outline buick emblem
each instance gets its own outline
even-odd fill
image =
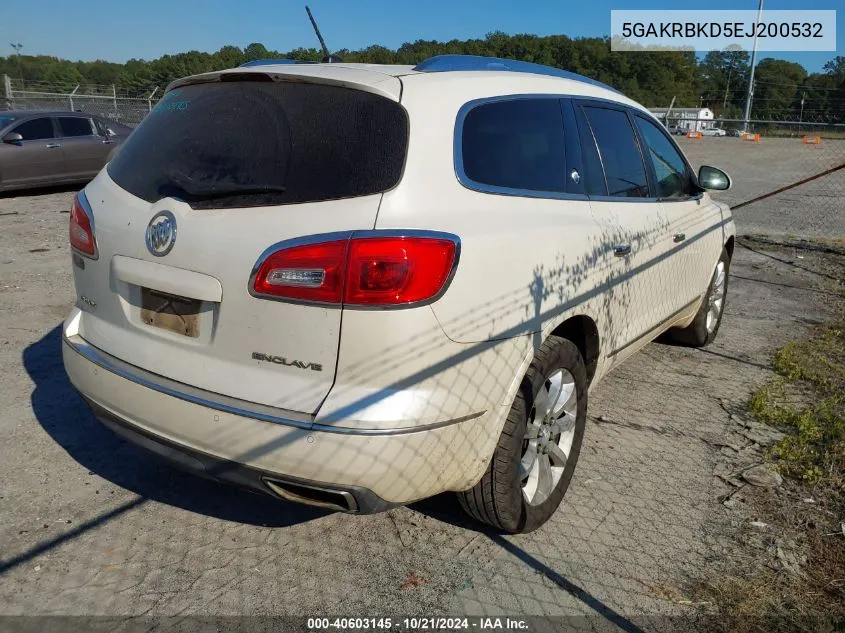
[[[169,211],[161,211],[154,216],[149,223],[145,235],[145,240],[148,251],[153,255],[159,257],[167,255],[173,247],[175,243],[177,230],[175,216]]]

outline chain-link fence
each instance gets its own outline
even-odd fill
[[[740,119],[701,117],[689,109],[666,110],[657,108],[652,110],[675,136],[695,168],[705,164],[722,167],[734,178],[732,190],[714,196],[738,208],[741,231],[774,234],[788,232],[801,237],[845,237],[845,169],[836,169],[845,163],[845,123],[812,121],[812,113],[790,120],[752,120],[747,123]],[[10,109],[41,109],[82,111],[114,120],[134,127],[152,110],[164,92],[157,87],[136,91],[118,89],[114,86],[76,86],[72,88],[37,82],[24,82],[4,75],[4,106]]]
[[[714,194],[715,198],[729,203],[735,210],[735,216],[741,233],[787,234],[805,238],[821,237],[838,238],[845,236],[845,124],[752,120],[744,134],[744,121],[721,119],[692,119],[680,123],[670,120],[668,126],[695,169],[705,164],[722,168],[731,175],[734,184],[729,191]]]
[[[49,477],[51,495],[18,495],[31,505],[7,531],[7,553],[2,565],[15,608],[24,613],[228,614],[261,613],[346,614],[539,613],[571,616],[531,630],[690,630],[690,622],[669,620],[694,606],[679,586],[684,575],[701,575],[724,550],[723,537],[708,524],[723,485],[714,479],[714,449],[727,448],[726,429],[741,427],[730,414],[743,412],[750,384],[759,383],[772,333],[782,338],[791,321],[778,330],[771,322],[799,311],[798,301],[772,307],[775,299],[798,278],[761,258],[737,260],[729,318],[714,346],[698,353],[671,346],[650,346],[590,393],[589,425],[574,485],[547,528],[517,538],[490,532],[463,518],[451,497],[440,497],[372,517],[331,516],[300,506],[276,505],[170,471],[125,444],[97,424],[67,380],[61,362],[61,333],[58,327],[23,350],[23,364],[31,379],[23,385],[35,419],[23,418],[18,433],[44,429],[17,473],[35,472],[29,490],[47,488],[35,477]],[[361,398],[343,384],[351,414],[412,385],[445,397],[427,404],[426,417],[437,420],[458,401],[477,411],[469,394],[502,389],[522,357],[513,337],[532,331],[559,306],[584,299],[580,284],[593,259],[565,259],[500,290],[481,310],[456,314],[410,340],[385,340],[345,367],[352,384],[378,384],[382,373],[404,371],[401,381]],[[723,168],[733,176],[734,188],[715,197],[735,205],[740,232],[845,235],[845,137],[835,125],[811,130],[786,122],[752,121],[750,136],[722,136],[713,129],[741,129],[740,123],[710,119],[689,134],[675,137],[696,168],[705,163]],[[7,85],[12,107],[73,108],[137,124],[155,105],[156,92],[146,99],[103,87],[63,92],[32,84],[18,90]],[[465,462],[488,438],[478,425],[474,434],[451,435],[445,430],[401,455],[404,469],[393,475],[395,487],[422,485]],[[269,454],[296,435],[280,433],[275,440],[241,434],[233,425],[209,423],[209,438],[251,448],[243,459]],[[391,466],[376,437],[356,453],[338,448],[330,460],[366,461],[374,471]],[[47,291],[45,305],[16,325],[46,330],[67,309]],[[496,343],[456,344],[444,337],[442,327],[461,333],[477,329],[479,321],[490,324],[487,336]],[[24,241],[18,261],[44,248]],[[617,239],[594,245],[606,253]]]
[[[133,90],[119,89],[115,86],[94,85],[58,86],[52,83],[23,81],[3,75],[4,99],[0,104],[7,109],[67,110],[84,112],[104,117],[132,127],[140,123],[156,104],[162,93],[158,87],[142,90]]]

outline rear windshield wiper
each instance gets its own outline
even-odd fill
[[[172,186],[191,197],[207,199],[230,196],[271,193],[282,193],[286,191],[286,187],[277,185],[250,183],[212,182],[205,183],[197,182],[185,176],[174,174],[168,174],[168,178]]]

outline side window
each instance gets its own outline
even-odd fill
[[[32,140],[36,140],[51,139],[55,137],[51,118],[45,117],[30,120],[23,122],[11,131],[19,133],[25,141]]]
[[[565,152],[562,111],[558,98],[518,99],[488,103],[476,107],[467,114],[463,124],[461,147],[464,174],[470,179],[478,183],[500,187],[545,192],[566,192]]]
[[[618,197],[649,197],[649,190],[644,163],[634,135],[634,131],[625,112],[608,108],[585,106],[584,110],[597,145],[607,184],[608,195]]]
[[[67,137],[90,136],[94,135],[94,129],[92,125],[91,119],[78,117],[58,117],[59,125],[62,137]]]
[[[676,148],[661,130],[653,123],[639,116],[635,116],[636,123],[644,139],[649,157],[656,176],[658,193],[661,198],[686,198],[692,193],[692,185],[685,161]]]

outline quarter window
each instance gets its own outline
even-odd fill
[[[503,188],[547,192],[566,192],[563,119],[559,99],[518,99],[494,102],[475,107],[466,115],[462,130],[462,150],[463,170],[466,176],[474,182]]]
[[[62,137],[90,136],[94,135],[92,124],[90,119],[77,117],[58,117]]]
[[[624,111],[608,108],[585,106],[584,110],[597,145],[607,184],[608,195],[618,197],[649,197],[649,189],[643,160],[634,135],[634,131]]]
[[[23,122],[12,131],[20,133],[24,141],[50,139],[54,138],[54,132],[51,118],[38,118]]]
[[[635,121],[644,139],[648,155],[656,175],[658,195],[662,198],[684,198],[689,196],[691,192],[691,180],[684,159],[675,147],[662,131],[653,123],[636,115]]]

